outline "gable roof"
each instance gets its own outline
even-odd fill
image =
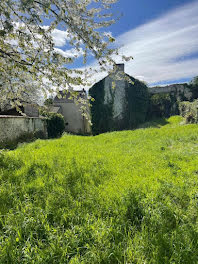
[[[58,107],[54,106],[50,106],[48,109],[49,112],[56,113],[60,113],[61,111],[61,107],[60,106]]]
[[[72,94],[71,92],[67,90],[59,91],[59,94],[56,95],[54,99],[54,103],[56,101],[61,101],[59,100],[64,101],[72,102],[75,100],[73,99],[86,98],[86,92],[83,87],[83,89],[81,90],[76,90],[72,91]]]

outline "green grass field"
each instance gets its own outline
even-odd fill
[[[93,137],[89,137],[66,135],[59,139],[53,140],[38,140],[33,143],[21,145],[15,151],[2,151],[0,155],[0,263],[42,263],[120,263],[127,264],[131,263],[146,264],[185,263],[198,264],[198,125],[181,125],[181,117],[172,117],[165,122],[152,123],[152,128],[138,129],[134,131],[112,132]],[[149,128],[149,123],[144,126]]]

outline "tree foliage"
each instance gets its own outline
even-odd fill
[[[193,95],[193,99],[197,99],[198,97],[198,76],[194,77],[191,81],[190,80],[189,87]]]
[[[190,86],[191,85],[198,87],[198,76],[194,77],[190,82]]]
[[[113,61],[111,55],[116,51],[110,48],[109,44],[114,41],[110,34],[103,32],[102,28],[109,26],[116,21],[110,11],[110,7],[118,0],[0,0],[0,84],[1,106],[8,101],[18,105],[20,100],[28,100],[30,95],[36,98],[41,95],[41,89],[45,94],[51,92],[55,88],[65,87],[71,90],[73,86],[84,85],[85,81],[82,77],[82,70],[72,70],[71,65],[75,60],[77,56],[66,56],[57,49],[52,35],[55,30],[61,30],[67,34],[68,38],[67,46],[76,51],[82,51],[85,63],[88,55],[91,54],[97,59],[101,68],[106,64]]]

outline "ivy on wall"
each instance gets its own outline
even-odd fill
[[[131,80],[134,83],[132,84],[126,81],[126,94],[127,102],[126,123],[126,129],[131,129],[135,128],[139,124],[144,122],[145,120],[148,109],[149,98],[148,87],[142,82],[128,75],[128,76]]]
[[[123,80],[125,83],[125,99],[124,106],[125,110],[123,118],[119,119],[113,118],[113,114],[114,94],[115,96],[114,89],[120,89],[118,84],[113,89],[113,85],[110,86],[112,97],[112,101],[107,104],[104,103],[105,91],[105,79],[102,80],[94,85],[89,91],[90,96],[95,99],[91,104],[92,133],[95,135],[109,131],[121,130],[126,129],[130,129],[134,128],[139,124],[145,121],[147,111],[149,95],[148,97],[148,89],[146,85],[138,80],[128,76],[127,77],[131,79],[132,83],[124,79]]]
[[[113,123],[112,114],[112,106],[111,104],[105,105],[104,102],[104,79],[94,85],[89,91],[90,96],[95,100],[91,102],[91,114],[92,128],[92,132],[94,135],[108,131],[111,131],[112,123]]]

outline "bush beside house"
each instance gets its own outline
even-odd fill
[[[65,125],[64,118],[61,114],[48,112],[44,111],[41,112],[42,116],[44,116],[48,119],[46,119],[47,123],[47,126],[48,138],[56,138],[61,136],[65,129]]]

